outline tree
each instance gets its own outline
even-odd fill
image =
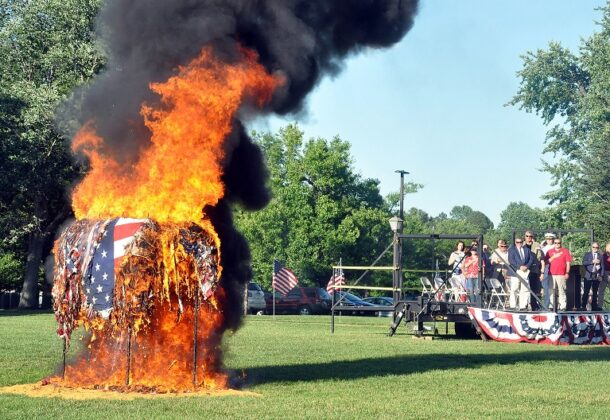
[[[537,208],[533,208],[527,204],[522,202],[512,202],[500,213],[501,220],[499,224],[497,233],[499,237],[508,241],[512,240],[512,229],[519,229],[523,235],[523,231],[527,229],[538,230],[543,230],[552,227],[562,227],[548,222],[549,218],[550,212]]]
[[[602,237],[610,238],[610,226],[607,222],[610,218],[610,166],[607,162],[607,152],[610,148],[610,101],[608,94],[610,87],[610,2],[602,10],[603,17],[599,25],[600,31],[583,40],[577,55],[557,43],[550,43],[548,49],[528,52],[523,56],[524,66],[518,73],[520,80],[520,89],[510,103],[540,116],[545,124],[550,127],[547,133],[545,153],[552,154],[554,160],[543,162],[543,169],[551,174],[555,188],[544,196],[551,204],[557,204],[557,213],[565,227],[594,227]]]
[[[270,173],[269,185],[273,195],[271,202],[265,209],[255,213],[236,210],[236,223],[248,240],[251,248],[254,278],[266,287],[270,287],[273,260],[278,259],[294,270],[303,284],[323,285],[330,277],[332,264],[342,259],[345,264],[370,264],[391,241],[391,233],[387,222],[390,214],[380,193],[377,179],[363,179],[354,169],[349,144],[337,137],[329,141],[321,138],[304,141],[304,133],[295,125],[290,125],[275,134],[255,134],[255,140],[263,150]]]
[[[455,220],[464,221],[468,225],[472,226],[475,230],[470,233],[480,233],[485,234],[486,232],[494,227],[493,222],[482,212],[473,210],[471,207],[465,205],[461,206],[454,206],[450,213],[450,217]]]
[[[93,34],[94,20],[100,4],[100,0],[51,0],[45,1],[5,0],[0,5],[0,130],[0,165],[4,173],[0,180],[0,248],[14,251],[25,259],[25,270],[20,307],[35,307],[38,303],[38,279],[45,246],[59,225],[71,212],[66,191],[79,173],[79,168],[74,165],[63,137],[55,122],[55,110],[76,86],[83,84],[102,68],[104,61],[103,55],[95,43]]]

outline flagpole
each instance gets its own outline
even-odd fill
[[[334,334],[335,326],[335,313],[334,309],[335,301],[335,294],[336,290],[334,287],[334,281],[336,269],[334,267],[333,269],[333,273],[331,279],[333,282],[332,286],[331,305],[331,334]],[[341,266],[341,261],[340,264]]]
[[[272,277],[272,290],[273,312],[273,316],[272,318],[274,322],[275,320],[275,293],[276,293],[274,277],[275,273],[275,262],[274,260],[274,265]]]

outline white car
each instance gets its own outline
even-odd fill
[[[247,298],[248,312],[254,314],[262,313],[265,310],[266,304],[264,297],[264,293],[261,288],[257,283],[251,282],[248,285],[248,294]]]

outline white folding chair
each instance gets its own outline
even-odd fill
[[[461,302],[466,300],[467,293],[463,286],[462,282],[460,278],[456,276],[449,277],[449,283],[451,287],[449,291],[452,297],[453,301],[457,302]],[[460,299],[463,295],[464,299]]]
[[[490,278],[491,288],[491,297],[488,305],[488,309],[490,309],[495,299],[497,301],[496,305],[494,309],[498,309],[500,305],[505,310],[505,303],[509,295],[509,294],[500,281],[496,278]]]
[[[427,296],[429,298],[433,296],[435,289],[432,283],[429,278],[423,276],[419,278],[422,285],[422,291],[421,295],[423,296]]]
[[[438,301],[446,301],[447,299],[446,300],[447,287],[444,280],[441,276],[437,274],[434,278],[433,280],[434,290],[438,292],[436,292],[436,297]]]

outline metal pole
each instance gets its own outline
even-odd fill
[[[395,234],[394,255],[395,272],[396,277],[394,287],[399,289],[398,292],[394,291],[394,302],[395,304],[402,299],[402,289],[403,285],[402,272],[402,239],[398,237],[398,234],[403,234],[404,228],[402,222],[399,229]],[[404,176],[410,172],[402,170],[398,170],[395,172],[400,173],[400,201],[399,216],[404,222]]]
[[[194,315],[194,324],[193,347],[193,362],[192,379],[193,387],[196,388],[197,386],[197,361],[198,339],[198,323],[199,301],[199,291],[198,289],[195,296]]]
[[[132,332],[131,334],[132,329],[130,325],[128,328],[128,340],[127,363],[126,382],[126,386],[130,386],[130,380],[131,360],[131,340]]]
[[[335,307],[334,309],[335,303],[335,296],[336,288],[334,288],[334,281],[333,283],[333,287],[331,297],[331,334],[334,334],[335,326]],[[335,273],[335,269],[333,269],[333,278],[334,280]],[[339,265],[342,265],[341,261]]]
[[[396,170],[395,172],[400,174],[401,179],[400,186],[400,198],[399,217],[404,220],[404,175],[409,174],[409,172],[402,170]],[[402,233],[402,230],[399,232]]]
[[[398,290],[400,281],[400,244],[397,231],[394,233],[393,248],[393,293],[393,297],[395,305],[400,299],[400,294]]]
[[[479,307],[483,307],[483,285],[485,276],[483,270],[483,239],[484,241],[483,235],[479,235],[478,240],[478,252],[479,256],[478,263],[478,293],[476,305]]]
[[[66,355],[67,347],[66,338],[64,335],[63,340],[63,363],[62,376],[62,380],[66,379],[65,378],[66,368]]]

